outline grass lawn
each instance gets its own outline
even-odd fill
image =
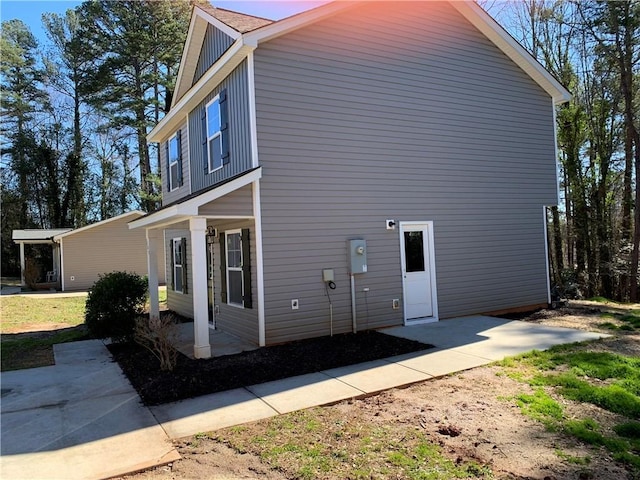
[[[89,338],[84,323],[86,296],[67,297],[49,296],[43,298],[29,295],[11,295],[0,298],[1,318],[0,327],[1,341],[0,358],[1,356],[0,370],[4,371],[54,365],[53,344],[75,341]],[[159,287],[160,308],[166,308],[166,287]]]
[[[0,365],[2,371],[53,365],[53,344],[61,343],[83,339],[87,337],[86,330],[84,326],[84,317],[86,297],[63,297],[37,298],[30,296],[3,296],[1,300],[2,320],[0,327],[1,338]]]
[[[548,430],[562,432],[592,446],[606,449],[616,460],[625,464],[640,475],[640,358],[605,352],[589,350],[589,344],[559,345],[544,352],[535,351],[499,362],[505,368],[504,373],[535,388],[534,394],[520,394],[515,399],[523,414],[543,423]],[[567,400],[598,407],[617,419],[610,425],[602,425],[593,417],[569,418],[563,406]]]

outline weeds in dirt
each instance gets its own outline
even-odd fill
[[[631,466],[640,473],[640,424],[637,420],[640,416],[640,359],[610,353],[584,350],[589,346],[576,344],[556,347],[544,352],[535,351],[505,360],[499,363],[505,370],[505,375],[537,388],[533,394],[520,394],[514,398],[522,413],[541,422],[549,430],[562,431],[587,444],[605,448],[610,451],[616,460]],[[565,420],[561,405],[554,399],[551,392],[576,402],[589,403],[608,411],[627,417],[629,420],[619,424],[613,428],[615,435],[605,434],[596,421],[590,418]],[[517,376],[509,372],[518,372]]]
[[[587,455],[588,456],[576,456],[570,455],[566,453],[559,449],[556,449],[555,452],[558,457],[564,460],[569,463],[577,465],[587,465],[591,463],[591,457]]]
[[[251,426],[240,429],[229,429],[214,439],[223,442],[240,452],[250,452],[260,456],[262,461],[292,477],[305,479],[318,478],[350,478],[354,479],[389,478],[403,478],[419,480],[431,480],[459,478],[493,478],[490,467],[473,462],[455,462],[445,457],[440,446],[432,442],[421,431],[403,430],[402,435],[390,425],[343,419],[337,410],[314,408],[280,416],[261,422],[261,427]]]
[[[602,313],[599,317],[606,319],[615,319],[622,323],[622,325],[618,325],[611,322],[606,322],[602,324],[606,328],[613,330],[633,331],[640,330],[640,310],[632,310],[625,313],[616,313],[610,312]]]

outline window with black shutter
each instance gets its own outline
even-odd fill
[[[249,229],[227,231],[220,236],[221,258],[221,271],[222,275],[221,290],[221,294],[222,302],[239,307],[252,308],[251,273],[250,240]]]
[[[204,168],[207,173],[211,173],[221,168],[230,161],[229,135],[228,108],[228,103],[226,90],[222,90],[219,94],[206,104],[203,119],[203,142]]]

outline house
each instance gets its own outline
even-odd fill
[[[147,244],[144,230],[132,230],[128,228],[128,222],[144,216],[144,212],[136,210],[77,229],[56,229],[52,230],[40,229],[14,230],[12,236],[14,243],[20,244],[20,255],[23,287],[25,283],[25,245],[50,244],[53,250],[51,270],[46,270],[46,282],[48,286],[55,286],[63,291],[88,290],[102,274],[114,271],[124,271],[146,275],[147,271]],[[157,261],[163,267],[158,276],[158,282],[164,283],[164,252],[159,252]]]
[[[545,207],[558,203],[554,107],[569,100],[570,94],[474,2],[437,2],[336,2],[275,22],[213,7],[194,6],[171,109],[147,137],[161,146],[163,208],[129,223],[131,228],[146,230],[149,244],[149,280],[152,286],[161,272],[154,259],[155,250],[166,250],[168,307],[194,319],[194,356],[210,357],[209,328],[218,328],[262,346],[334,333],[432,321],[473,314],[532,308],[549,304]],[[157,311],[157,299],[152,299],[152,311]]]

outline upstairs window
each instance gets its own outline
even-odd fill
[[[203,117],[203,148],[204,166],[206,173],[211,173],[221,168],[229,162],[228,116],[227,109],[227,99],[226,90],[223,90],[205,106]]]
[[[167,185],[168,191],[172,191],[178,188],[182,185],[182,181],[181,142],[181,133],[179,130],[175,135],[170,138],[166,145],[167,169],[167,178],[168,180]]]

